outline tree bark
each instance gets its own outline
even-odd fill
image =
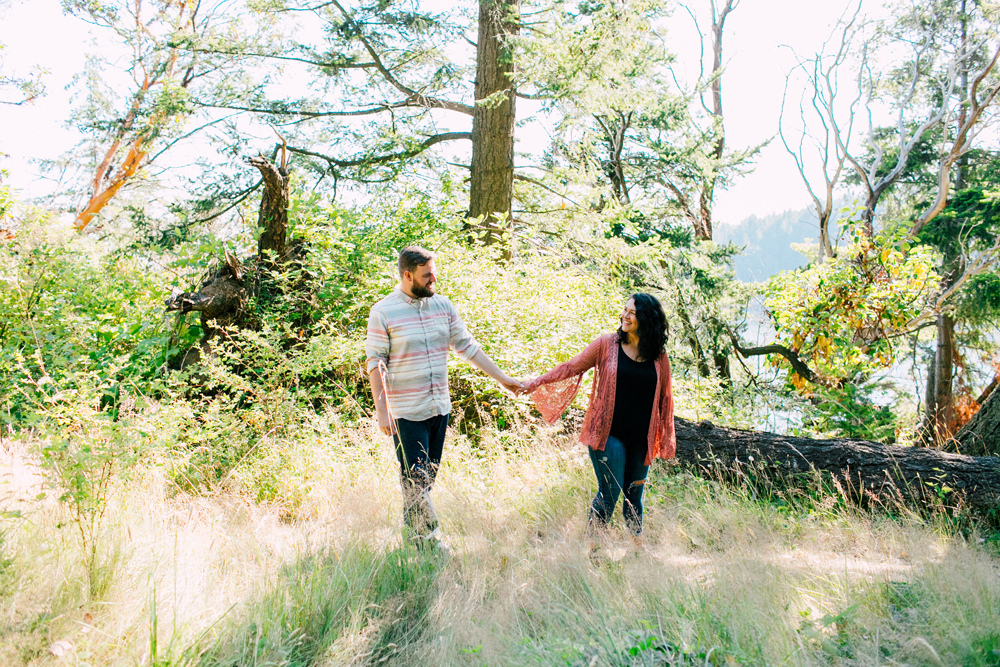
[[[604,165],[604,171],[612,186],[612,195],[619,204],[623,206],[631,205],[629,191],[622,162],[622,156],[627,132],[630,126],[633,115],[632,111],[626,112],[616,111],[617,118],[613,119],[608,117],[594,116],[605,134],[605,139],[608,145],[608,158]]]
[[[825,259],[835,257],[830,237],[829,228],[829,222],[832,215],[832,191],[828,191],[826,206],[819,212],[819,228],[820,232],[819,243],[819,254],[818,263],[822,264]]]
[[[1000,506],[1000,456],[975,457],[916,447],[904,447],[850,439],[812,439],[780,435],[772,433],[737,430],[676,418],[677,459],[707,474],[737,475],[764,471],[782,477],[791,477],[814,469],[830,475],[853,501],[861,501],[922,503],[943,501],[952,506],[960,503],[978,510],[989,510]],[[1000,401],[994,396],[986,403],[994,405],[987,413],[993,415],[988,436],[994,440],[1000,435]]]
[[[248,159],[248,163],[260,171],[263,179],[264,189],[258,216],[258,225],[262,230],[258,245],[258,256],[266,261],[281,262],[286,256],[288,250],[286,241],[288,221],[287,211],[290,197],[290,182],[285,155],[279,167],[261,154]]]
[[[514,67],[511,39],[518,34],[519,0],[480,0],[479,29],[475,94],[476,104],[473,115],[472,134],[473,148],[471,166],[470,201],[468,215],[470,219],[482,218],[482,225],[488,230],[484,241],[491,243],[499,241],[496,219],[510,219],[512,211],[514,155],[515,102]]]
[[[931,361],[934,370],[928,374],[932,388],[927,393],[927,405],[924,419],[923,438],[930,444],[942,446],[955,434],[956,417],[953,387],[954,377],[954,362],[956,351],[954,334],[955,324],[954,316],[946,312],[942,312],[937,315],[935,325],[937,336],[934,356]],[[946,249],[944,261],[942,293],[954,286],[956,281],[963,273],[965,267],[960,255]]]
[[[935,365],[934,381],[934,402],[932,418],[935,436],[938,443],[946,442],[953,434],[955,419],[955,411],[953,390],[955,345],[954,344],[954,320],[948,313],[940,313],[936,321],[937,341],[934,361]]]
[[[174,293],[165,303],[167,311],[200,312],[204,336],[201,347],[202,351],[206,350],[204,343],[213,337],[222,327],[253,328],[260,326],[254,314],[248,311],[247,306],[252,296],[260,298],[263,286],[267,283],[267,273],[294,259],[301,250],[298,245],[287,243],[287,233],[289,193],[289,178],[284,155],[281,165],[276,165],[262,155],[248,158],[248,163],[261,172],[264,186],[257,223],[263,228],[258,244],[258,255],[242,263],[227,251],[224,263],[207,275],[197,292]],[[306,285],[296,285],[295,288],[308,289]],[[197,363],[197,354],[192,361]]]
[[[983,402],[979,410],[972,418],[954,437],[946,443],[944,449],[972,456],[992,456],[1000,459],[1000,416],[1000,392],[993,390]]]

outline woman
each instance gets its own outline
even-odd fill
[[[665,349],[668,332],[665,314],[659,301],[650,294],[636,293],[625,303],[617,332],[600,336],[574,358],[524,385],[523,391],[530,393],[544,419],[551,424],[560,417],[576,395],[584,372],[596,366],[596,375],[579,440],[588,447],[598,483],[598,490],[591,507],[589,527],[603,527],[611,517],[619,496],[624,492],[622,512],[626,524],[639,544],[642,528],[642,495],[649,466],[654,458],[670,459],[676,452],[670,365]]]

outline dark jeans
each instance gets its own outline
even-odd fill
[[[439,524],[429,494],[440,464],[448,421],[448,415],[439,415],[423,421],[396,420],[397,432],[393,437],[397,458],[400,464],[404,523],[417,537],[428,538],[433,536]]]
[[[646,453],[645,448],[635,448],[630,453],[624,443],[613,436],[609,436],[604,451],[588,450],[594,467],[598,482],[598,492],[593,501],[589,521],[591,525],[605,526],[612,516],[620,494],[624,491],[622,510],[623,517],[628,528],[635,535],[640,535],[642,530],[642,496],[649,467],[644,464]]]

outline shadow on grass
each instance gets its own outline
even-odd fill
[[[435,595],[435,583],[442,564],[438,555],[421,552],[409,546],[380,552],[367,545],[354,544],[338,551],[330,548],[307,554],[282,567],[268,587],[217,627],[214,641],[208,640],[197,650],[201,657],[193,662],[204,667],[221,667],[249,665],[279,665],[290,667],[304,667],[328,661],[389,665],[404,661],[420,642],[427,627],[428,612]]]

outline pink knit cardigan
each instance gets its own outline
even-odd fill
[[[597,372],[580,435],[580,441],[594,450],[603,451],[611,428],[615,402],[618,353],[618,334],[612,333],[601,336],[592,342],[578,355],[525,385],[542,417],[551,424],[559,418],[576,396],[582,380],[583,373],[596,365]],[[648,447],[645,465],[650,465],[654,458],[670,459],[676,454],[676,444],[670,363],[664,353],[655,363],[657,374],[656,392],[648,432]]]

